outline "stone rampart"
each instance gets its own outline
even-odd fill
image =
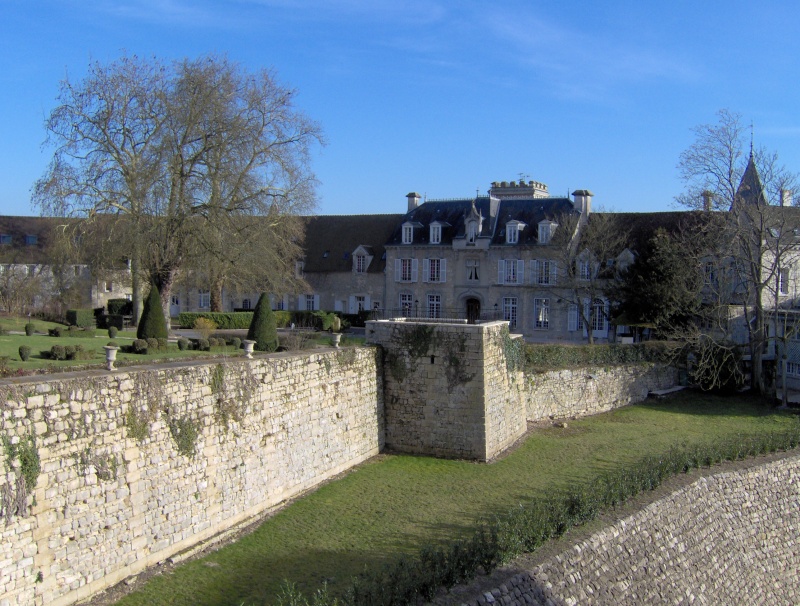
[[[104,373],[91,371],[72,378],[44,377],[0,387],[1,426],[0,481],[0,604],[71,604],[222,531],[265,511],[378,453],[383,447],[383,407],[380,371],[374,347],[298,355],[281,354],[249,361],[241,359]],[[35,488],[27,492],[24,475],[33,476]],[[40,472],[35,476],[35,455],[40,459]]]
[[[547,373],[526,375],[525,399],[527,419],[531,421],[553,418],[579,417],[604,412],[646,399],[649,392],[670,388],[677,384],[677,372],[674,368],[660,365],[639,364],[630,366],[596,367],[552,371]]]
[[[508,370],[505,348],[509,338],[506,321],[472,325],[461,323],[388,320],[367,322],[367,337],[369,342],[381,345],[384,352],[384,384],[386,408],[386,447],[396,451],[486,461],[496,456],[526,432],[525,406],[522,397],[522,373]]]
[[[791,605],[800,603],[800,508],[800,455],[751,468],[702,478],[592,536],[528,572],[519,574],[501,587],[480,594],[467,602],[471,606],[496,603],[508,606],[594,604],[599,605],[682,604],[770,604]]]

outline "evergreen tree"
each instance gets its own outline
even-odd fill
[[[150,292],[145,302],[142,314],[137,331],[137,338],[141,339],[156,338],[168,338],[168,331],[164,315],[158,290],[155,285],[151,285]]]
[[[262,293],[255,308],[253,317],[248,331],[247,338],[256,342],[254,349],[258,351],[265,351],[269,352],[277,350],[278,344],[277,330],[275,317],[272,311],[268,295],[266,293]]]

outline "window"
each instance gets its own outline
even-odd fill
[[[26,235],[24,241],[26,246],[32,246],[37,244],[38,242],[38,236],[36,235]]]
[[[592,271],[591,262],[588,260],[579,260],[578,265],[578,276],[580,280],[587,281],[592,278]]]
[[[503,300],[503,319],[509,322],[509,328],[516,328],[517,324],[517,297],[505,297]]]
[[[537,329],[549,329],[549,299],[545,298],[536,298],[534,301],[534,327]]]
[[[74,276],[79,277],[81,274],[81,266],[77,265],[76,264],[73,268]]]
[[[558,225],[551,221],[542,221],[538,226],[538,243],[541,245],[549,244],[552,236],[555,229]]]
[[[113,282],[109,280],[104,282],[104,291],[107,292],[113,292]]]
[[[409,293],[401,293],[400,296],[400,308],[402,316],[408,316],[412,315],[413,303],[413,296]]]
[[[789,274],[788,269],[781,268],[778,272],[778,289],[780,294],[785,295],[789,294]]]
[[[12,243],[12,236],[9,234],[0,234],[0,245],[11,245]]]
[[[440,224],[435,223],[430,225],[430,244],[437,244],[441,243],[441,238],[442,228]]]
[[[518,285],[523,283],[524,261],[513,259],[499,260],[498,271],[498,284]]]
[[[171,295],[171,305],[174,306],[179,306],[180,303],[179,298],[177,295]]]
[[[355,273],[366,273],[366,255],[359,254],[355,256]]]
[[[441,295],[428,295],[428,318],[441,318]]]
[[[252,309],[251,308],[251,301],[249,298],[245,298],[242,302],[242,308],[246,310]]]
[[[37,266],[32,264],[28,265],[26,271],[27,275],[31,276],[35,276]]]
[[[403,225],[402,230],[402,240],[403,244],[411,244],[413,241],[413,225]]]
[[[304,262],[301,261],[297,261],[295,265],[295,275],[298,279],[303,277],[304,267]]]
[[[417,282],[418,263],[417,259],[394,259],[394,273],[396,282]]]
[[[555,284],[556,280],[556,265],[555,261],[549,260],[533,260],[533,280],[535,284],[546,285]]]
[[[787,375],[800,376],[800,363],[794,362],[790,362],[786,361],[786,371]]]
[[[358,295],[354,297],[355,301],[355,306],[356,312],[361,312],[365,310],[367,306],[366,305],[366,297]]]
[[[470,244],[474,244],[476,241],[478,233],[478,223],[475,221],[470,221],[467,225],[467,242]]]
[[[705,263],[703,268],[704,274],[704,281],[705,285],[714,285],[716,281],[716,276],[714,263],[709,261]]]
[[[467,280],[475,282],[479,280],[479,260],[469,259],[466,262],[467,276]]]
[[[306,311],[314,311],[314,295],[306,295]]]
[[[517,224],[508,224],[506,230],[506,243],[510,244],[514,244],[518,243],[518,234],[519,232]]]
[[[206,289],[198,289],[198,307],[201,309],[206,309],[210,308],[210,290]]]
[[[600,299],[595,299],[593,303],[591,323],[592,331],[597,332],[607,331],[606,322],[605,303]]]
[[[425,259],[423,269],[424,281],[429,282],[446,282],[446,259]]]

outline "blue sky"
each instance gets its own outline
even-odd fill
[[[109,62],[125,53],[171,59],[221,53],[251,69],[273,67],[282,83],[298,89],[297,105],[323,127],[328,145],[315,151],[313,166],[319,181],[319,214],[404,213],[409,190],[431,198],[467,197],[487,190],[491,181],[524,178],[547,183],[553,196],[588,188],[595,194],[594,204],[615,211],[669,211],[682,187],[675,168],[680,152],[693,142],[692,126],[715,121],[715,111],[727,107],[754,124],[756,144],[775,150],[790,169],[800,170],[799,37],[800,7],[796,2],[685,1],[659,2],[411,0],[396,2],[373,0],[219,0],[0,0],[0,214],[39,214],[30,204],[30,187],[46,168],[52,152],[43,146],[45,116],[53,109],[60,79],[80,80],[91,61]]]

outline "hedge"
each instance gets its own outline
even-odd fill
[[[108,299],[107,304],[108,316],[119,315],[132,315],[133,312],[132,301],[127,299]]]
[[[525,344],[524,349],[525,366],[527,370],[535,371],[587,366],[620,365],[647,362],[670,363],[673,359],[678,344],[662,341],[650,341],[631,345],[613,344],[574,345],[556,344]]]
[[[197,318],[206,318],[212,320],[219,329],[248,329],[253,317],[253,311],[248,312],[183,312],[178,315],[178,321],[181,328],[188,329],[194,328]]]
[[[93,309],[71,309],[66,311],[66,319],[68,324],[81,327],[94,327],[95,323],[95,313]]]

